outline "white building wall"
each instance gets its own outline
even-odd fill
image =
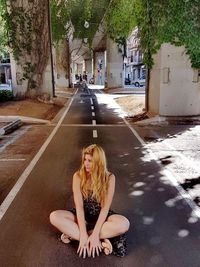
[[[200,81],[194,83],[194,78],[197,70],[191,68],[191,64],[188,54],[187,56],[184,47],[176,47],[170,44],[163,44],[158,54],[154,58],[158,57],[160,60],[156,61],[156,67],[154,67],[151,73],[151,80],[157,81],[150,84],[150,91],[152,95],[160,95],[156,98],[151,97],[149,102],[150,106],[150,111],[157,110],[159,115],[170,116],[185,116],[200,115]],[[156,109],[159,104],[159,110]]]
[[[123,69],[123,59],[122,55],[118,50],[117,44],[109,38],[107,38],[107,84],[108,88],[117,87],[122,87],[123,85],[122,77]]]
[[[160,95],[160,75],[161,71],[160,67],[161,63],[160,61],[161,57],[160,55],[161,53],[159,50],[158,52],[154,57],[154,64],[152,69],[150,73],[149,90],[149,110],[154,114],[159,114]]]

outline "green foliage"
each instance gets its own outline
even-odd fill
[[[67,1],[63,0],[57,1],[59,0],[51,0],[51,12],[52,30],[53,42],[56,44],[61,40],[65,39],[70,28],[72,23],[74,30],[74,38],[82,39],[87,38],[89,43],[91,44],[94,36],[98,28],[99,24],[102,19],[106,9],[109,3],[109,0],[73,0]],[[89,22],[89,27],[87,30],[84,26],[85,21]]]
[[[33,13],[31,9],[26,9],[22,7],[16,7],[11,9],[9,13],[7,12],[4,13],[4,18],[6,22],[8,37],[8,44],[12,50],[14,56],[16,60],[19,60],[19,57],[26,53],[30,54],[31,53],[32,45],[32,40],[34,32],[33,27],[33,22],[32,24],[34,14]]]
[[[107,31],[111,38],[115,40],[116,41],[124,39],[126,39],[136,25],[135,14],[135,5],[134,0],[113,0],[107,13],[106,20],[106,25]]]
[[[5,1],[1,0],[0,1],[0,58],[4,58],[7,54],[8,53],[8,49],[6,45],[7,44],[7,40],[6,29],[4,17],[5,7]]]
[[[105,0],[51,0],[51,14],[53,41],[57,43],[61,40],[65,39],[71,25],[73,25],[74,31],[74,37],[79,39],[88,38],[90,45],[102,19],[105,15],[106,32],[122,47],[125,40],[131,32],[136,25],[139,30],[139,36],[141,40],[141,47],[144,53],[144,62],[150,69],[153,64],[152,56],[160,47],[162,43],[168,42],[179,46],[184,45],[194,68],[200,68],[200,0]],[[40,36],[40,28],[33,26],[33,21],[37,21],[37,14],[32,7],[34,1],[29,1],[29,8],[25,9],[20,7],[13,9],[8,14],[6,6],[6,0],[0,0],[0,52],[4,46],[6,40],[5,33],[7,32],[9,46],[12,48],[15,58],[22,56],[24,52],[31,53],[32,46],[35,36]],[[28,62],[24,67],[26,70],[26,78],[30,77],[35,68]],[[89,26],[86,30],[84,26],[85,21],[89,21]],[[18,33],[19,38],[16,38],[16,33]]]
[[[152,68],[153,62],[152,55],[159,49],[162,43],[168,42],[179,46],[184,45],[187,53],[191,59],[192,67],[200,68],[200,4],[200,0],[182,0],[184,1],[176,0],[113,0],[112,2],[106,18],[107,30],[110,36],[117,42],[128,36],[133,28],[133,27],[137,26],[139,30],[139,36],[141,41],[141,45],[144,55],[144,62],[148,68]]]
[[[56,45],[60,40],[63,40],[66,36],[69,29],[69,23],[70,19],[69,15],[70,13],[70,9],[69,2],[64,0],[56,1],[58,0],[52,0],[51,3],[51,17],[52,31],[52,35],[53,41]]]
[[[13,92],[9,90],[0,90],[0,102],[3,102],[8,101],[13,99]]]

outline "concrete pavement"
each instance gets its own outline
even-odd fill
[[[99,90],[95,90],[88,93],[80,91],[76,95],[68,112],[64,117],[52,138],[40,156],[19,192],[0,221],[0,244],[1,242],[0,253],[1,266],[110,266],[151,267],[156,266],[165,267],[198,267],[200,262],[199,250],[200,240],[200,226],[199,221],[185,199],[180,197],[172,207],[166,204],[169,200],[179,197],[179,193],[162,171],[162,166],[149,156],[150,152],[144,145],[134,128],[130,128],[124,120],[123,115],[112,99],[107,95],[101,94]],[[128,256],[122,259],[112,256],[107,257],[103,255],[94,259],[79,259],[76,253],[77,244],[64,245],[59,240],[59,233],[49,225],[48,216],[51,211],[57,209],[68,209],[73,205],[71,187],[72,174],[79,167],[81,148],[92,143],[97,143],[103,146],[107,155],[109,168],[116,176],[116,190],[113,202],[113,209],[129,218],[131,226],[128,236]]]

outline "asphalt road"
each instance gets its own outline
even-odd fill
[[[107,95],[102,94],[97,90],[83,92],[79,90],[75,97],[69,110],[53,138],[28,177],[26,181],[0,222],[0,267],[47,266],[75,266],[150,267],[200,267],[200,224],[185,199],[180,196],[177,190],[162,173],[162,167],[149,157],[149,151],[139,141],[123,119],[122,115],[112,99]],[[80,164],[80,152],[83,147],[93,143],[97,143],[103,146],[106,152],[109,170],[116,175],[116,190],[112,207],[115,211],[128,217],[132,225],[128,233],[128,255],[124,258],[101,255],[96,258],[81,259],[76,255],[77,243],[65,245],[59,239],[59,234],[49,223],[49,215],[51,211],[58,209],[67,209],[73,206],[71,187],[72,175]],[[178,198],[175,204],[170,206],[166,204],[170,199]]]

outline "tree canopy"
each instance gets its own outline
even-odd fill
[[[192,67],[200,68],[200,4],[200,0],[121,0],[51,0],[51,14],[53,41],[57,44],[61,40],[66,38],[70,27],[73,25],[74,31],[74,37],[82,39],[87,38],[90,45],[101,21],[104,19],[104,24],[108,35],[117,42],[126,39],[136,25],[139,31],[139,35],[146,65],[151,68],[153,63],[152,59],[152,55],[158,50],[162,43],[167,42],[180,46],[184,45],[192,63]],[[11,25],[8,16],[3,16],[4,22],[0,28],[1,48],[5,38],[5,32],[10,32],[8,40],[14,42],[15,29],[11,29]],[[1,15],[4,12],[6,0],[0,0]],[[89,22],[89,27],[85,27],[85,21]],[[15,22],[21,24],[20,19],[16,19]],[[18,42],[13,46],[19,46]],[[2,30],[6,27],[6,31]]]

